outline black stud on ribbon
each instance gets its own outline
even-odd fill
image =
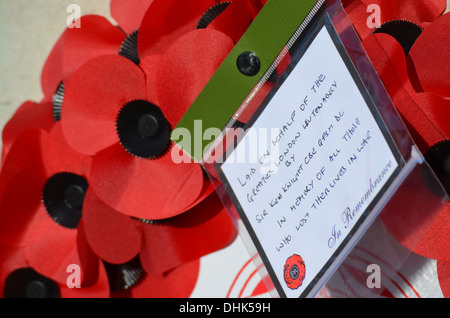
[[[50,217],[57,223],[65,227],[72,229],[77,228],[79,222],[81,218],[83,201],[88,187],[88,184],[85,178],[76,174],[63,172],[54,175],[47,180],[43,190],[43,202]]]
[[[107,262],[102,262],[104,263],[108,278],[111,292],[118,292],[122,291],[127,290],[137,283],[143,276],[143,270],[138,256],[130,261],[124,264],[111,264]]]
[[[141,64],[140,63],[140,58],[138,52],[138,30],[132,32],[122,43],[119,51],[119,55],[127,58],[133,62],[137,65]]]
[[[225,1],[216,4],[208,9],[202,16],[198,22],[197,25],[197,29],[203,29],[205,28],[225,10],[231,2],[229,1]]]
[[[380,33],[384,33],[390,35],[396,39],[401,45],[407,56],[411,48],[417,39],[423,31],[422,27],[412,22],[405,20],[392,20],[382,24],[382,25],[373,32],[373,34]]]
[[[6,298],[60,298],[59,288],[56,282],[39,274],[31,268],[22,268],[14,271],[5,279],[4,296]]]
[[[65,88],[63,82],[60,82],[60,83],[57,88],[55,93],[52,98],[52,112],[55,122],[58,122],[61,118],[61,113],[63,101],[64,100]]]
[[[244,52],[239,55],[236,63],[238,68],[241,73],[247,76],[252,76],[256,75],[259,71],[261,66],[260,61],[258,57],[255,53],[247,51],[245,52]]]
[[[424,157],[435,173],[437,177],[448,194],[450,195],[450,140],[444,140],[433,145],[425,152]]]
[[[138,157],[148,159],[153,159],[162,155],[167,151],[170,144],[170,136],[171,130],[170,125],[165,117],[159,107],[145,100],[136,100],[126,104],[120,111],[117,117],[116,126],[117,132],[122,146],[131,154]]]

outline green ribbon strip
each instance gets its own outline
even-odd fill
[[[227,57],[219,67],[208,83],[174,129],[177,133],[172,135],[172,140],[188,155],[197,162],[201,162],[205,149],[212,141],[203,139],[203,133],[210,128],[223,130],[227,124],[258,82],[274,61],[318,1],[314,0],[269,0]],[[240,54],[247,51],[253,52],[258,56],[261,66],[259,72],[253,76],[246,76],[239,71],[236,63]],[[180,140],[180,132],[185,132],[184,136]]]

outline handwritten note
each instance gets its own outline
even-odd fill
[[[220,167],[228,182],[285,293],[289,297],[298,297],[315,279],[353,228],[394,172],[398,164],[389,144],[360,89],[341,56],[327,28],[323,27],[297,64],[252,126],[253,133],[245,136],[228,159]],[[248,151],[257,151],[256,161],[236,162],[235,157],[250,158]],[[259,137],[257,149],[254,140],[255,135]]]

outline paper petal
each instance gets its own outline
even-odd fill
[[[233,0],[223,12],[213,21],[209,24],[208,28],[214,29],[222,32],[229,36],[236,44],[253,20],[253,9],[248,1],[249,0]]]
[[[65,228],[55,223],[49,222],[44,230],[46,235],[42,235],[41,239],[34,245],[25,247],[25,255],[31,267],[41,274],[52,279],[61,284],[65,284],[67,279],[67,267],[71,264],[80,264],[79,253],[78,255],[76,240],[77,242],[77,231],[75,230]]]
[[[95,156],[92,167],[91,178],[91,185],[99,198],[114,209],[126,215],[146,219],[163,219],[171,217],[185,211],[197,198],[201,193],[203,185],[203,176],[200,165],[193,163],[187,163],[175,164],[172,160],[170,151],[162,157],[152,160],[136,158],[127,153],[119,143],[102,151]]]
[[[426,27],[422,34],[416,41],[409,53],[409,73],[415,84],[417,90],[436,94],[446,98],[450,98],[450,82],[449,78],[450,70],[450,37],[447,35],[450,28],[450,14],[445,14]]]
[[[437,263],[437,270],[440,287],[444,297],[446,298],[450,298],[450,261],[448,260],[438,260]]]
[[[419,93],[412,95],[416,102],[421,108],[430,120],[442,134],[445,137],[442,139],[450,139],[450,100],[447,100],[440,96],[432,93],[428,93]]]
[[[50,100],[60,82],[68,80],[75,71],[83,64],[96,57],[112,54],[119,54],[120,46],[125,38],[125,35],[104,17],[96,15],[85,15],[80,18],[79,23],[80,27],[69,28],[63,33],[50,54],[44,66],[41,76],[41,83],[46,101]]]
[[[190,296],[196,285],[200,269],[200,260],[195,260],[174,269],[166,273],[159,275],[152,275],[146,274],[143,280],[131,289],[130,293],[133,298],[186,298]]]
[[[131,218],[114,210],[98,199],[95,193],[90,188],[86,194],[83,209],[83,218],[84,230],[89,244],[96,254],[109,263],[116,264],[126,263],[135,257],[139,252],[141,248],[142,226],[138,221]]]
[[[146,85],[144,73],[134,63],[123,57],[113,55],[96,58],[85,64],[78,70],[67,84],[61,118],[64,134],[70,146],[79,152],[87,155],[91,155],[117,142],[118,138],[116,131],[116,118],[122,106],[135,99],[146,99]]]
[[[215,0],[199,0],[195,1],[175,0],[154,0],[150,6],[142,21],[139,32],[138,45],[139,55],[143,58],[149,55],[156,54],[162,54],[179,38],[190,31],[195,30],[198,20],[201,18],[202,14],[215,4]]]
[[[143,17],[153,0],[137,0],[133,1],[111,0],[110,5],[111,16],[118,22],[119,26],[125,33],[129,34],[133,32],[138,29],[141,23]]]
[[[43,145],[44,149],[44,154],[42,159],[46,170],[49,176],[59,172],[70,172],[87,177],[89,173],[92,158],[76,151],[68,145],[63,133],[61,122],[56,122],[48,137],[48,141]]]
[[[155,225],[149,225],[144,227],[144,242],[140,257],[143,268],[149,273],[156,274],[161,273],[185,263],[196,259],[225,247],[235,238],[236,232],[229,216],[216,194],[214,193],[191,210],[171,220],[161,224]]]
[[[437,259],[447,255],[450,248],[447,232],[448,233],[450,221],[450,206],[448,203],[444,209],[440,200],[432,193],[431,189],[425,189],[416,185],[424,183],[424,173],[419,169],[415,169],[408,177],[408,178],[397,191],[380,214],[380,219],[392,235],[404,246],[415,253],[423,256],[429,258]],[[447,238],[447,242],[446,240],[440,238]],[[413,196],[414,200],[410,200]]]
[[[161,107],[169,122],[175,126],[202,90],[217,69],[232,49],[234,45],[233,41],[227,36],[221,32],[210,29],[203,29],[190,32],[177,40],[167,51],[163,58],[162,64],[158,74],[158,99],[161,103]]]
[[[414,140],[423,152],[427,150],[429,146],[443,139],[444,135],[428,117],[411,95],[415,94],[407,75],[405,58],[400,45],[394,38],[389,35],[383,34],[376,34],[367,38],[362,42],[373,64],[384,84],[394,104],[401,115]]]
[[[3,148],[2,161],[3,161],[13,143],[20,134],[26,130],[34,128],[40,128],[48,131],[53,126],[54,122],[52,114],[52,108],[51,103],[36,103],[29,101],[27,101],[20,106],[9,121],[5,125],[2,132]]]
[[[157,95],[157,82],[158,80],[157,75],[160,68],[162,64],[162,56],[158,55],[151,55],[141,60],[140,67],[144,72],[146,76],[147,92],[147,100],[156,105],[160,105]]]

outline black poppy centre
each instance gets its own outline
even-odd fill
[[[82,207],[88,186],[88,184],[85,178],[76,174],[63,172],[54,175],[47,180],[43,190],[43,202],[46,209],[51,218],[57,223],[65,227],[73,229],[77,227],[82,215]]]
[[[4,296],[6,298],[59,298],[60,296],[59,288],[56,282],[48,278],[43,276],[30,268],[22,268],[14,271],[5,279]]]
[[[159,107],[145,100],[135,100],[124,105],[117,116],[116,127],[120,142],[125,149],[131,154],[138,157],[148,159],[154,159],[164,154],[170,145],[170,138],[171,130],[170,125]]]

